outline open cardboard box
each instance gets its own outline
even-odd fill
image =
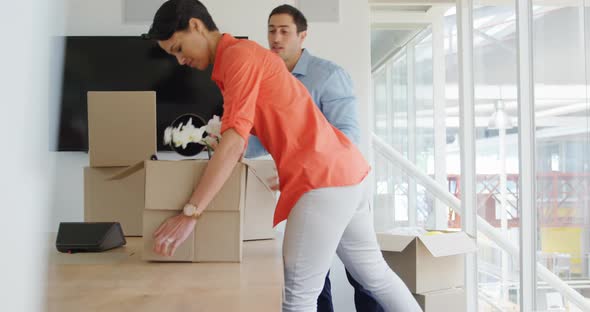
[[[466,302],[464,289],[460,288],[453,288],[444,290],[430,292],[419,294],[414,294],[415,298],[424,312],[466,312]]]
[[[148,160],[130,167],[115,175],[111,179],[115,181],[126,178],[136,172],[145,169],[145,202],[143,214],[144,260],[161,261],[212,262],[240,262],[242,258],[242,216],[245,199],[245,189],[246,167],[243,163],[238,163],[229,178],[207,208],[197,223],[194,230],[186,241],[180,246],[172,257],[164,257],[153,253],[153,234],[160,224],[170,217],[180,213],[206,168],[208,161],[204,160],[186,160],[178,161]]]
[[[397,235],[386,233],[377,233],[377,238],[385,259],[394,272],[403,280],[412,293],[422,293],[464,286],[464,254],[476,251],[477,247],[475,241],[463,232],[456,232],[433,234],[429,233],[420,236],[408,235]]]
[[[251,203],[252,221],[268,218],[267,227],[258,227],[267,229],[271,232],[258,231],[257,238],[272,238],[272,214],[274,210],[274,195],[258,175],[253,167],[268,168],[268,163],[259,164],[255,161],[243,162],[238,163],[229,178],[198,220],[193,232],[172,257],[163,257],[153,253],[153,234],[160,224],[171,216],[179,214],[199,181],[208,163],[208,160],[189,160],[175,161],[149,160],[134,165],[112,176],[109,180],[118,181],[126,179],[136,173],[145,170],[145,197],[143,213],[144,259],[154,261],[220,262],[240,262],[242,258],[243,220],[248,196]],[[262,203],[272,204],[272,210],[260,205]],[[253,191],[247,192],[247,180]],[[260,207],[267,208],[263,211]]]
[[[131,167],[113,167],[97,168],[85,167],[84,172],[84,218],[86,222],[108,222],[115,221],[120,222],[126,236],[143,236],[143,212],[145,207],[146,189],[145,172],[143,168],[132,174],[113,179],[114,176],[126,171]],[[274,162],[270,160],[249,160],[244,163],[247,169],[245,189],[240,191],[245,192],[245,199],[243,217],[243,241],[253,240],[272,239],[276,236],[272,224],[276,201],[275,192],[270,190],[266,182],[266,178],[276,175],[274,171]],[[179,197],[179,201],[185,201],[190,197],[190,193],[183,199]]]
[[[84,218],[85,222],[119,222],[123,230],[124,236],[142,236],[143,227],[142,224],[142,215],[144,207],[145,193],[145,170],[140,170],[131,175],[127,178],[114,181],[108,179],[123,169],[120,167],[114,167],[96,168],[86,167],[84,170]]]

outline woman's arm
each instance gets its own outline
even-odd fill
[[[189,202],[197,207],[199,215],[207,207],[213,198],[220,190],[231,174],[244,151],[245,141],[234,129],[228,129],[222,134],[222,138],[206,168],[204,173],[196,187],[189,201]]]

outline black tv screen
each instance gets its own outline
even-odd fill
[[[65,37],[64,62],[61,98],[61,105],[57,146],[58,151],[88,151],[87,91],[155,91],[157,103],[157,134],[158,150],[170,150],[162,141],[164,129],[168,126],[179,116],[186,113],[194,113],[208,120],[214,115],[222,115],[223,98],[215,83],[210,79],[212,67],[204,72],[184,66],[180,66],[174,57],[167,54],[153,41],[144,40],[139,37],[109,36]]]

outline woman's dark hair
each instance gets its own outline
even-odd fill
[[[176,31],[188,29],[190,18],[195,18],[201,20],[205,26],[210,31],[217,31],[218,29],[207,9],[199,0],[168,0],[158,9],[154,17],[153,22],[147,34],[143,34],[142,37],[146,39],[161,40],[168,40]]]
[[[296,8],[290,5],[285,4],[280,6],[279,6],[272,10],[269,16],[268,21],[269,23],[271,16],[279,14],[287,14],[291,16],[296,26],[297,33],[307,30],[307,21],[303,13]]]

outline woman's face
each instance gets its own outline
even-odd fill
[[[185,65],[195,69],[204,70],[208,67],[211,59],[210,54],[209,44],[204,33],[208,32],[200,20],[192,18],[189,23],[189,27],[185,30],[175,32],[172,37],[166,40],[158,41],[159,46],[168,53],[176,57],[177,60],[180,65]]]

